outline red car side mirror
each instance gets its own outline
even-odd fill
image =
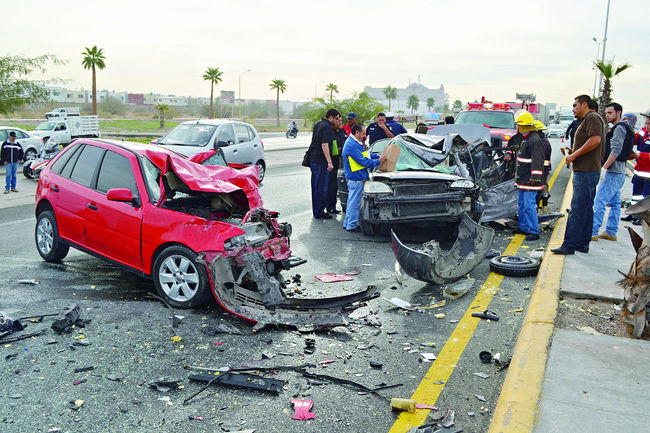
[[[133,202],[134,198],[131,192],[128,188],[115,188],[107,191],[107,199],[114,201]]]

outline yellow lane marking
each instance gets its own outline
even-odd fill
[[[550,179],[548,183],[548,187],[549,191],[550,191],[560,172],[562,167],[566,166],[566,157],[563,157],[560,163],[554,172]]]
[[[498,291],[503,275],[491,273],[488,277],[445,344],[434,362],[429,369],[411,397],[419,403],[433,406],[440,395],[480,321],[483,320],[470,316],[474,312],[479,312],[487,309],[493,297]],[[394,423],[389,433],[404,433],[413,427],[421,426],[431,410],[421,409],[414,413],[402,412]],[[524,241],[524,235],[515,235],[510,243],[503,253],[505,255],[515,255]],[[549,182],[549,192],[554,184],[565,162],[564,158],[556,169]]]
[[[470,316],[475,312],[481,312],[487,308],[494,295],[498,292],[499,285],[503,279],[503,275],[491,273],[490,274],[459,322],[455,329],[441,350],[437,358],[426,373],[424,378],[410,398],[427,405],[434,405],[449,378],[481,319]],[[422,409],[414,413],[402,412],[388,433],[403,433],[413,427],[422,426],[430,410]],[[503,254],[508,255],[515,255],[523,242],[525,236],[515,235]]]

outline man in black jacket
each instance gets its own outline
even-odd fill
[[[23,158],[23,150],[20,144],[16,140],[16,132],[10,131],[8,140],[2,143],[0,154],[0,160],[6,169],[6,184],[4,193],[6,194],[10,192],[19,192],[16,188],[16,182],[17,180],[16,175],[18,164]]]

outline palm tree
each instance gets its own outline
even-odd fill
[[[389,106],[388,111],[391,111],[391,101],[397,97],[397,90],[395,87],[387,86],[387,87],[383,89],[384,94],[386,98],[387,98],[389,102]]]
[[[599,103],[599,112],[604,119],[606,106],[612,102],[611,97],[612,92],[611,79],[632,66],[626,63],[618,66],[615,66],[613,62],[609,63],[598,61],[593,63],[601,73],[604,79],[602,91]]]
[[[431,97],[427,98],[426,104],[429,111],[431,111],[435,104],[435,98]]]
[[[338,87],[337,85],[333,83],[328,83],[325,89],[326,91],[330,91],[330,106],[333,102],[333,93],[339,93]]]
[[[82,52],[83,57],[82,64],[85,69],[92,69],[92,114],[97,115],[96,80],[96,68],[101,70],[105,68],[105,58],[103,53],[103,49],[94,46],[91,48],[86,47],[84,52]]]
[[[456,110],[456,109],[458,110],[462,109],[462,107],[463,105],[461,100],[458,99],[453,102],[453,109]]]
[[[164,120],[165,122],[164,112],[170,108],[167,104],[159,104],[152,107],[159,112],[160,128],[161,129],[165,128],[164,127]]]
[[[417,96],[418,95],[413,94],[409,96],[407,103],[407,107],[411,109],[412,113],[414,113],[414,111],[418,109],[419,105],[419,100]]]
[[[284,93],[287,87],[285,80],[281,79],[273,79],[270,84],[270,88],[276,90],[276,114],[277,126],[280,127],[279,114],[279,96],[280,92]]]
[[[210,118],[213,118],[214,113],[213,110],[213,95],[214,85],[222,81],[222,77],[223,73],[218,67],[216,68],[208,68],[202,77],[204,80],[212,82],[211,83],[210,109]]]

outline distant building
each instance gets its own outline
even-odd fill
[[[144,94],[138,93],[128,93],[127,96],[127,103],[130,105],[144,105]]]
[[[74,103],[83,104],[87,102],[86,91],[82,90],[72,90],[60,87],[48,87],[50,94],[50,99],[56,103],[67,104]]]
[[[412,83],[404,89],[397,88],[397,97],[391,101],[391,110],[394,112],[400,110],[410,114],[410,109],[407,108],[407,102],[410,95],[417,95],[419,102],[418,114],[428,111],[426,104],[427,98],[434,98],[436,107],[441,107],[449,103],[448,95],[445,92],[443,84],[437,89],[430,89],[419,83]],[[384,105],[388,106],[389,102],[384,93],[384,88],[376,88],[367,86],[363,89],[368,95],[376,99]]]

